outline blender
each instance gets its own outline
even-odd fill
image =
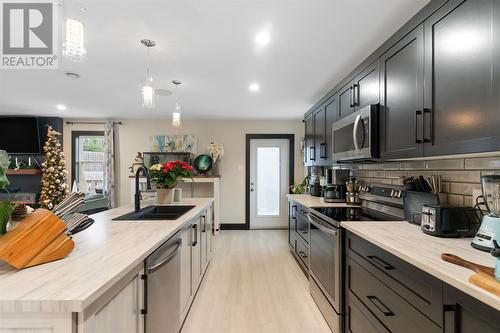
[[[489,252],[495,248],[494,242],[495,240],[500,243],[500,175],[488,175],[481,177],[482,188],[484,203],[488,211],[488,215],[484,215],[479,229],[471,244],[474,248]]]

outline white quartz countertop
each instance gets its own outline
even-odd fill
[[[500,298],[493,294],[476,286],[467,280],[474,272],[468,269],[443,261],[440,257],[442,253],[450,253],[472,262],[491,267],[495,267],[495,259],[489,253],[477,250],[470,246],[471,238],[459,239],[441,238],[428,235],[423,233],[418,226],[403,222],[342,222],[342,227],[348,230],[409,263],[496,309],[500,311]]]
[[[312,196],[308,194],[287,194],[287,198],[291,201],[293,201],[299,204],[309,208],[314,207],[346,207],[351,206],[353,205],[347,205],[349,204],[343,202],[341,203],[325,203],[323,199],[324,198]]]
[[[211,204],[212,198],[184,199],[180,204],[195,205],[195,207],[177,220],[137,221],[111,221],[116,217],[132,211],[133,206],[125,206],[93,215],[95,222],[90,228],[74,236],[75,248],[67,258],[49,263],[21,270],[17,270],[0,261],[0,312],[81,312],[94,301],[140,263],[158,247],[197,215]]]

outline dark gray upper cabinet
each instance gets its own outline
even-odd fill
[[[379,59],[373,63],[356,77],[354,81],[353,88],[355,111],[362,108],[371,104],[375,104],[379,103],[380,98],[379,79]]]
[[[332,148],[332,127],[333,123],[337,121],[339,118],[337,95],[335,95],[329,98],[325,103],[326,123],[326,148],[325,146],[327,157],[327,163],[332,163]]]
[[[451,0],[425,21],[425,118],[424,138],[425,142],[424,153],[427,156],[491,151],[500,149],[500,124],[499,73],[498,60],[500,56],[499,48],[500,20],[500,0]]]
[[[316,156],[315,165],[322,165],[328,158],[327,152],[326,131],[326,118],[325,109],[323,105],[315,111],[314,116],[315,144]]]
[[[424,49],[423,26],[419,26],[385,53],[380,59],[381,72],[380,79],[381,129],[381,157],[385,159],[392,159],[418,157],[423,153],[422,137],[423,105],[423,93]]]
[[[310,115],[304,119],[305,127],[305,162],[307,166],[313,165],[316,158],[315,157],[315,144],[314,123],[314,119],[312,114]]]
[[[339,118],[343,118],[351,114],[355,111],[354,98],[353,83],[351,82],[342,87],[338,92],[338,102]]]

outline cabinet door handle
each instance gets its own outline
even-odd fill
[[[390,270],[394,269],[394,267],[383,260],[376,256],[370,255],[372,256],[367,256],[375,265],[380,267],[384,269],[385,270]]]
[[[327,149],[326,148],[326,143],[321,143],[320,146],[320,158],[325,159],[327,158],[326,153]]]
[[[313,160],[314,162],[315,158],[315,147],[313,146],[314,147],[310,147],[310,160]]]
[[[386,306],[375,296],[367,296],[367,299],[372,302],[377,309],[385,315],[383,316],[392,316],[395,314]]]
[[[352,85],[349,89],[349,95],[350,103],[350,107],[354,107],[355,106],[354,103],[355,103],[354,100],[354,90]]]
[[[444,332],[447,333],[459,333],[458,328],[459,326],[457,321],[458,319],[457,313],[458,309],[457,305],[444,305],[443,309],[444,313]]]
[[[298,206],[294,205],[292,207],[292,214],[291,218],[294,219],[296,219],[296,215],[297,207]]]
[[[196,224],[194,224],[192,228],[194,229],[194,241],[192,243],[192,247],[197,246],[198,238],[198,225]]]
[[[308,257],[306,253],[302,251],[299,251],[300,256],[304,259],[307,259]]]
[[[205,233],[206,231],[206,217],[207,216],[203,215],[201,217],[203,220],[203,227],[202,232]]]
[[[419,119],[422,120],[423,120],[423,113],[421,110],[417,110],[415,113],[415,143],[422,143],[424,142],[423,138],[420,137],[419,133]],[[420,124],[424,125],[423,124],[423,122],[420,122]],[[423,126],[422,127],[423,129]]]
[[[356,84],[353,85],[353,106],[359,106],[360,104],[359,100],[360,98],[360,85],[356,83]]]
[[[432,109],[426,108],[424,108],[423,111],[422,121],[423,123],[423,140],[425,143],[429,143],[433,142],[433,116]],[[428,114],[429,116],[429,138],[425,137],[425,115]]]

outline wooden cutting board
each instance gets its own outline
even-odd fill
[[[477,273],[470,276],[469,281],[470,282],[500,297],[500,282],[496,280],[495,275],[494,268],[476,264],[451,254],[443,253],[440,257],[445,261],[467,268]]]
[[[67,236],[65,232],[67,227],[65,223],[55,215],[49,211],[44,209],[38,209],[31,214],[15,228],[6,234],[0,237],[0,259],[19,269],[28,267],[60,259],[64,258],[71,253],[75,245],[72,239]]]

